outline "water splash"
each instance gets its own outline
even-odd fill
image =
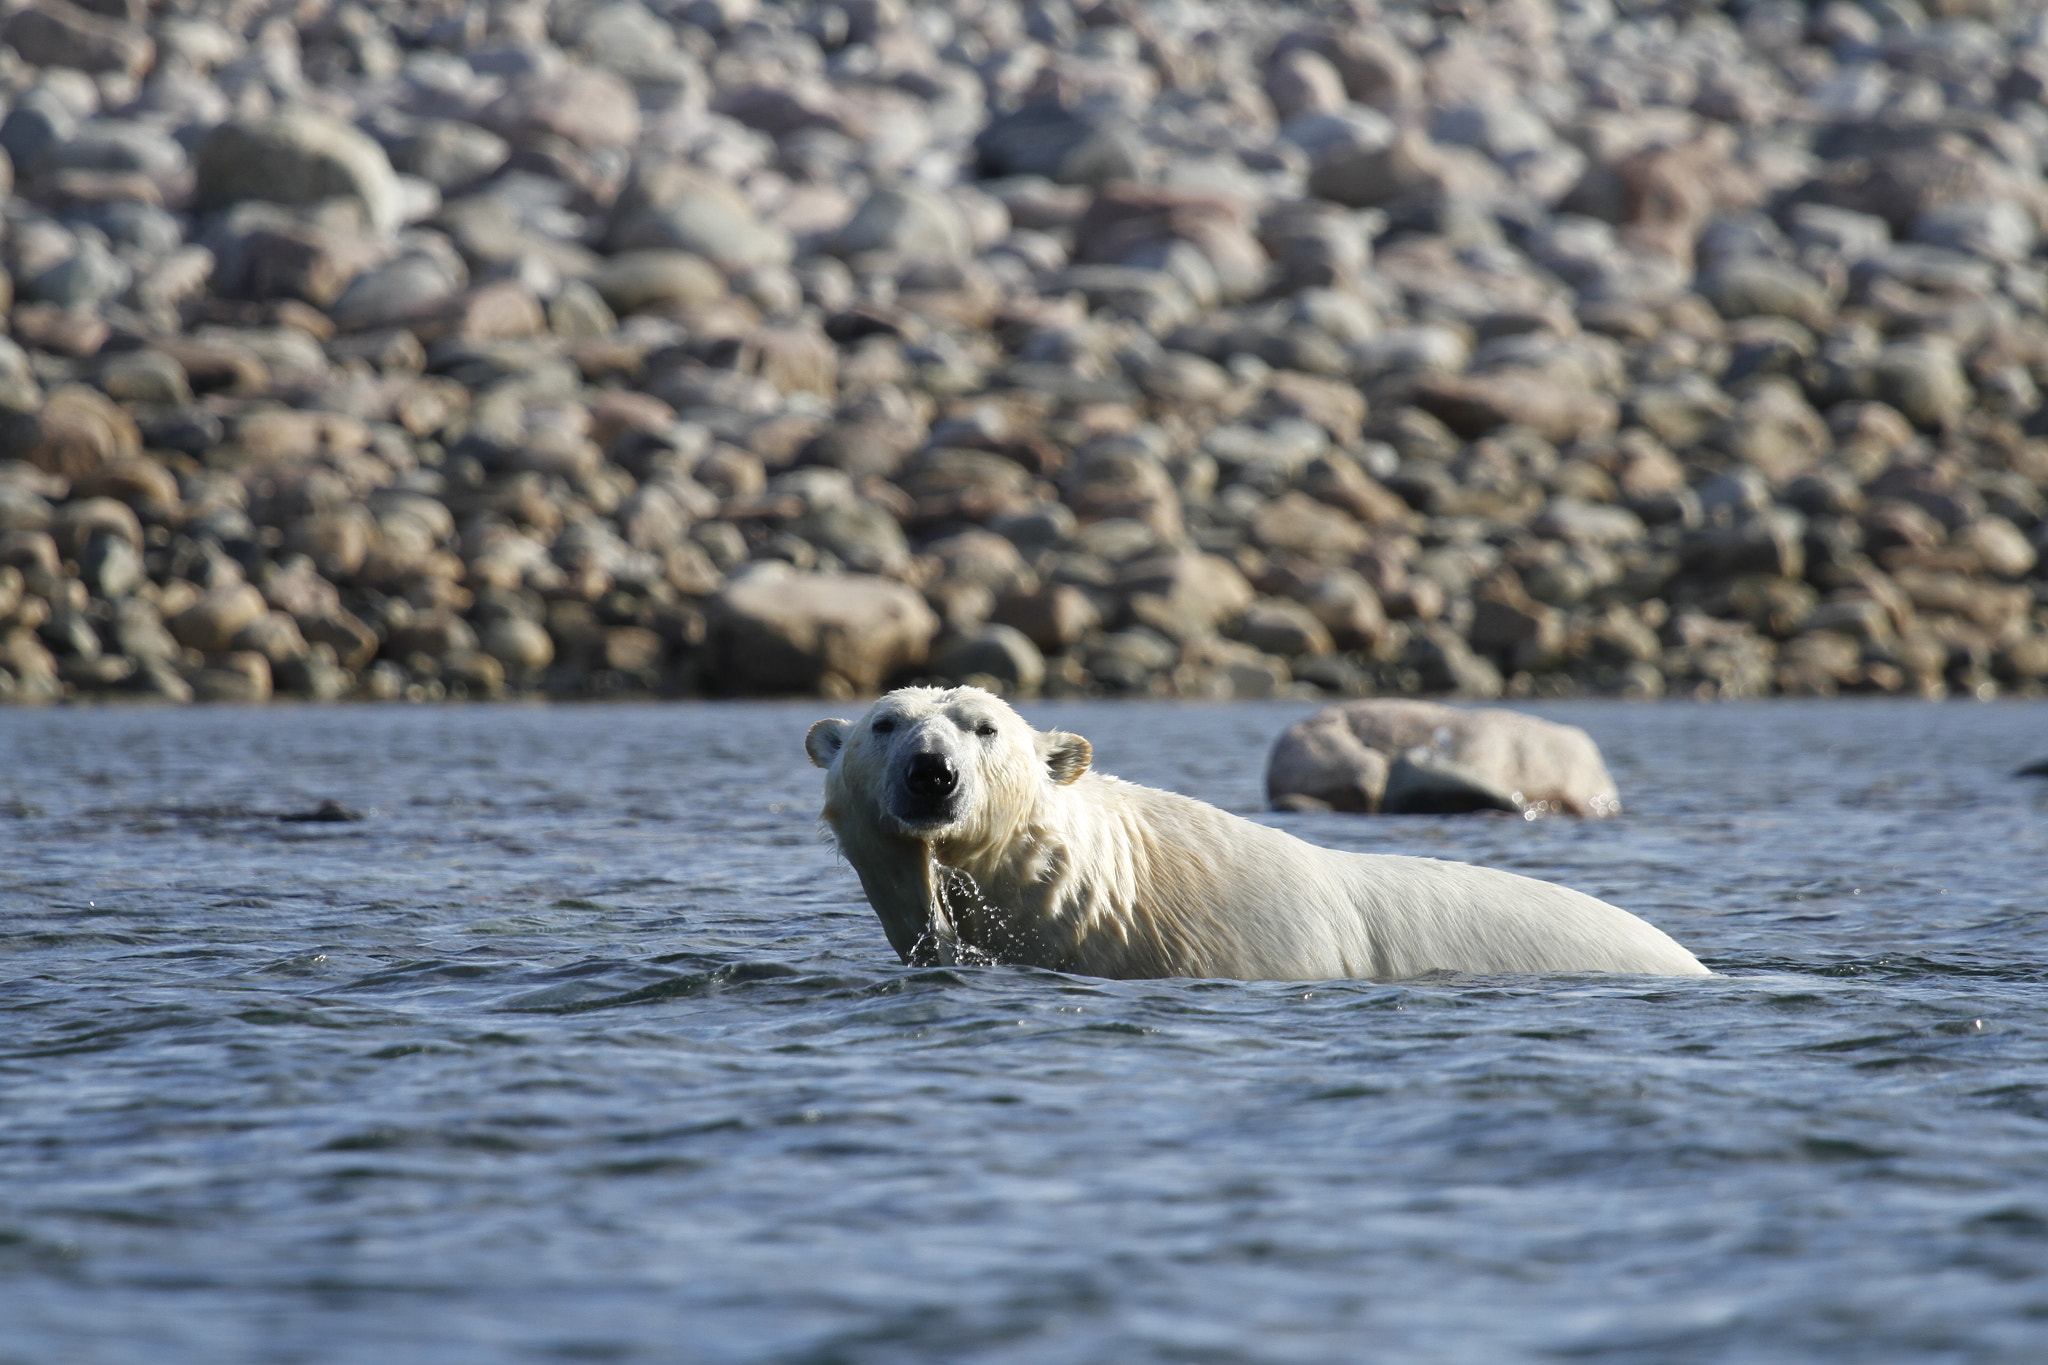
[[[972,876],[961,869],[940,863],[928,852],[927,871],[928,929],[913,948],[913,961],[921,960],[925,952],[930,951],[933,965],[994,965],[1002,960],[998,955],[963,938],[958,927],[962,912],[981,911],[977,917],[983,925],[994,922],[997,909],[986,900]]]

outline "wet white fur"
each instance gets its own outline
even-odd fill
[[[1076,735],[1036,732],[1000,699],[977,688],[909,689],[884,695],[859,721],[820,720],[806,740],[813,762],[828,769],[824,817],[905,962],[1001,961],[1111,978],[1194,977],[1295,980],[1408,978],[1439,970],[1479,974],[1592,972],[1700,976],[1707,970],[1672,938],[1630,913],[1574,890],[1501,871],[1417,857],[1355,854],[1324,849],[1186,797],[1086,771],[1090,746]],[[918,827],[889,812],[889,774],[919,748],[948,754],[960,772],[959,808],[944,825]],[[934,880],[953,880],[933,862],[971,877],[975,894],[940,895]],[[874,732],[878,718],[893,723],[888,735]]]

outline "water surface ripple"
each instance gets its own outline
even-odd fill
[[[1187,792],[1335,846],[1459,857],[1565,881],[1646,914],[1724,974],[1706,982],[1591,977],[1367,983],[1104,982],[1027,969],[903,969],[814,821],[820,783],[800,744],[820,705],[12,712],[0,722],[0,1363],[578,1361],[1139,1365],[1145,1362],[2037,1362],[2048,1356],[2048,787],[2010,772],[2048,753],[2048,707],[1838,704],[1547,707],[1601,740],[1629,807],[1609,823],[1260,814],[1264,748],[1302,706],[1038,705],[1031,718],[1088,734],[1106,771]],[[362,813],[356,823],[280,822],[328,799]]]

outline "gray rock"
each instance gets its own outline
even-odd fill
[[[1761,315],[1789,318],[1812,328],[1825,327],[1834,311],[1822,283],[1790,263],[1752,256],[1728,261],[1701,283],[1701,290],[1723,317],[1732,319]]]
[[[504,163],[511,150],[508,140],[470,122],[450,119],[431,119],[422,124],[416,132],[396,140],[388,147],[394,170],[419,177],[446,192],[462,189],[486,177]]]
[[[1502,709],[1460,709],[1432,702],[1376,699],[1336,704],[1287,729],[1273,747],[1267,770],[1268,798],[1276,807],[1300,797],[1335,809],[1362,813],[1382,811],[1391,795],[1409,811],[1503,809],[1600,817],[1621,812],[1615,785],[1591,737],[1578,728]],[[1405,763],[1400,785],[1389,788],[1393,770]]]
[[[101,532],[92,536],[78,556],[79,577],[96,596],[111,600],[123,598],[132,593],[147,580],[146,569],[138,549],[126,536],[109,532]]]
[[[1954,202],[1931,205],[1921,211],[1913,223],[1912,236],[1915,241],[2000,262],[2016,262],[2028,258],[2037,242],[2038,232],[2034,218],[2023,204],[2008,200]]]
[[[833,235],[833,251],[848,257],[866,252],[887,252],[918,261],[950,261],[974,255],[974,240],[960,209],[942,193],[910,186],[875,191],[863,203],[851,221]]]
[[[246,582],[233,582],[208,591],[195,603],[166,622],[173,636],[182,644],[208,654],[220,653],[230,649],[237,635],[244,629],[267,618],[269,609],[260,592]]]
[[[707,644],[722,684],[745,692],[804,693],[850,696],[877,692],[897,672],[923,663],[939,622],[920,595],[895,581],[860,575],[833,577],[798,572],[769,561],[731,579],[709,603]]]
[[[1035,696],[1044,683],[1046,668],[1042,653],[1029,637],[1014,627],[1001,624],[984,624],[969,635],[949,641],[934,651],[926,667],[938,676],[955,680],[983,677],[996,679],[1004,696]]]
[[[640,167],[613,208],[607,240],[611,250],[672,249],[694,252],[730,272],[789,263],[794,253],[787,233],[761,221],[743,195],[726,183],[695,169],[664,162]]]
[[[51,303],[68,310],[85,311],[97,310],[126,291],[133,279],[133,270],[92,236],[79,239],[77,250],[65,260],[37,274],[23,283],[22,298]]]
[[[1517,793],[1500,787],[1476,772],[1444,758],[1428,748],[1419,746],[1400,754],[1389,767],[1379,813],[1430,815],[1465,814],[1487,811],[1522,814],[1525,808]]]
[[[556,654],[555,644],[547,629],[534,619],[518,616],[494,618],[483,626],[479,639],[481,649],[504,665],[508,675],[517,681],[537,676],[553,662]]]
[[[1885,346],[1872,366],[1876,397],[1892,406],[1918,426],[1928,429],[1942,428],[1958,420],[1975,398],[1954,343],[1942,337],[1921,337]]]
[[[443,261],[427,254],[410,252],[357,276],[329,307],[328,314],[343,330],[365,330],[394,325],[422,314],[426,306],[455,294],[465,281]]]
[[[14,12],[5,27],[5,40],[24,61],[39,66],[68,68],[80,71],[138,77],[155,59],[155,44],[139,26],[110,18],[64,0],[32,0],[31,4]]]
[[[1500,697],[1505,685],[1497,666],[1474,651],[1465,639],[1446,623],[1440,621],[1425,624],[1411,634],[1403,659],[1405,665],[1414,669],[1423,689],[1430,692],[1482,700]]]
[[[14,165],[24,167],[33,165],[47,152],[62,145],[74,135],[79,123],[78,117],[65,102],[44,89],[32,89],[24,94],[0,124],[0,150],[4,150]]]
[[[221,125],[202,138],[195,155],[196,193],[202,209],[221,209],[253,199],[294,206],[311,206],[331,198],[350,197],[361,203],[368,225],[381,232],[394,230],[400,223],[400,194],[395,174],[386,153],[374,140],[349,125],[307,108],[288,109],[261,119]]]
[[[980,172],[984,177],[1041,176],[1061,184],[1099,186],[1113,181],[1138,179],[1146,159],[1146,148],[1135,128],[1118,118],[1098,118],[1045,103],[1033,103],[994,119],[976,137],[974,147]]]
[[[611,257],[589,281],[607,307],[619,316],[664,306],[706,304],[726,297],[727,287],[723,274],[704,257],[685,250],[637,250],[621,252]]]
[[[506,92],[481,112],[479,122],[514,142],[523,144],[558,138],[584,151],[629,147],[638,137],[641,125],[639,106],[631,87],[611,72],[600,67],[568,66],[553,70],[531,70],[517,77]]]

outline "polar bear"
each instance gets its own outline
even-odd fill
[[[1436,971],[1471,973],[1597,972],[1697,976],[1709,973],[1686,948],[1630,913],[1574,890],[1496,870],[1417,857],[1355,854],[1324,849],[1195,800],[1089,771],[1092,747],[1077,734],[1035,731],[1001,699],[976,687],[899,689],[880,698],[859,720],[821,719],[807,733],[806,752],[826,772],[824,817],[902,960],[913,965],[1012,962],[1107,978],[1195,977],[1286,980],[1401,979]]]

